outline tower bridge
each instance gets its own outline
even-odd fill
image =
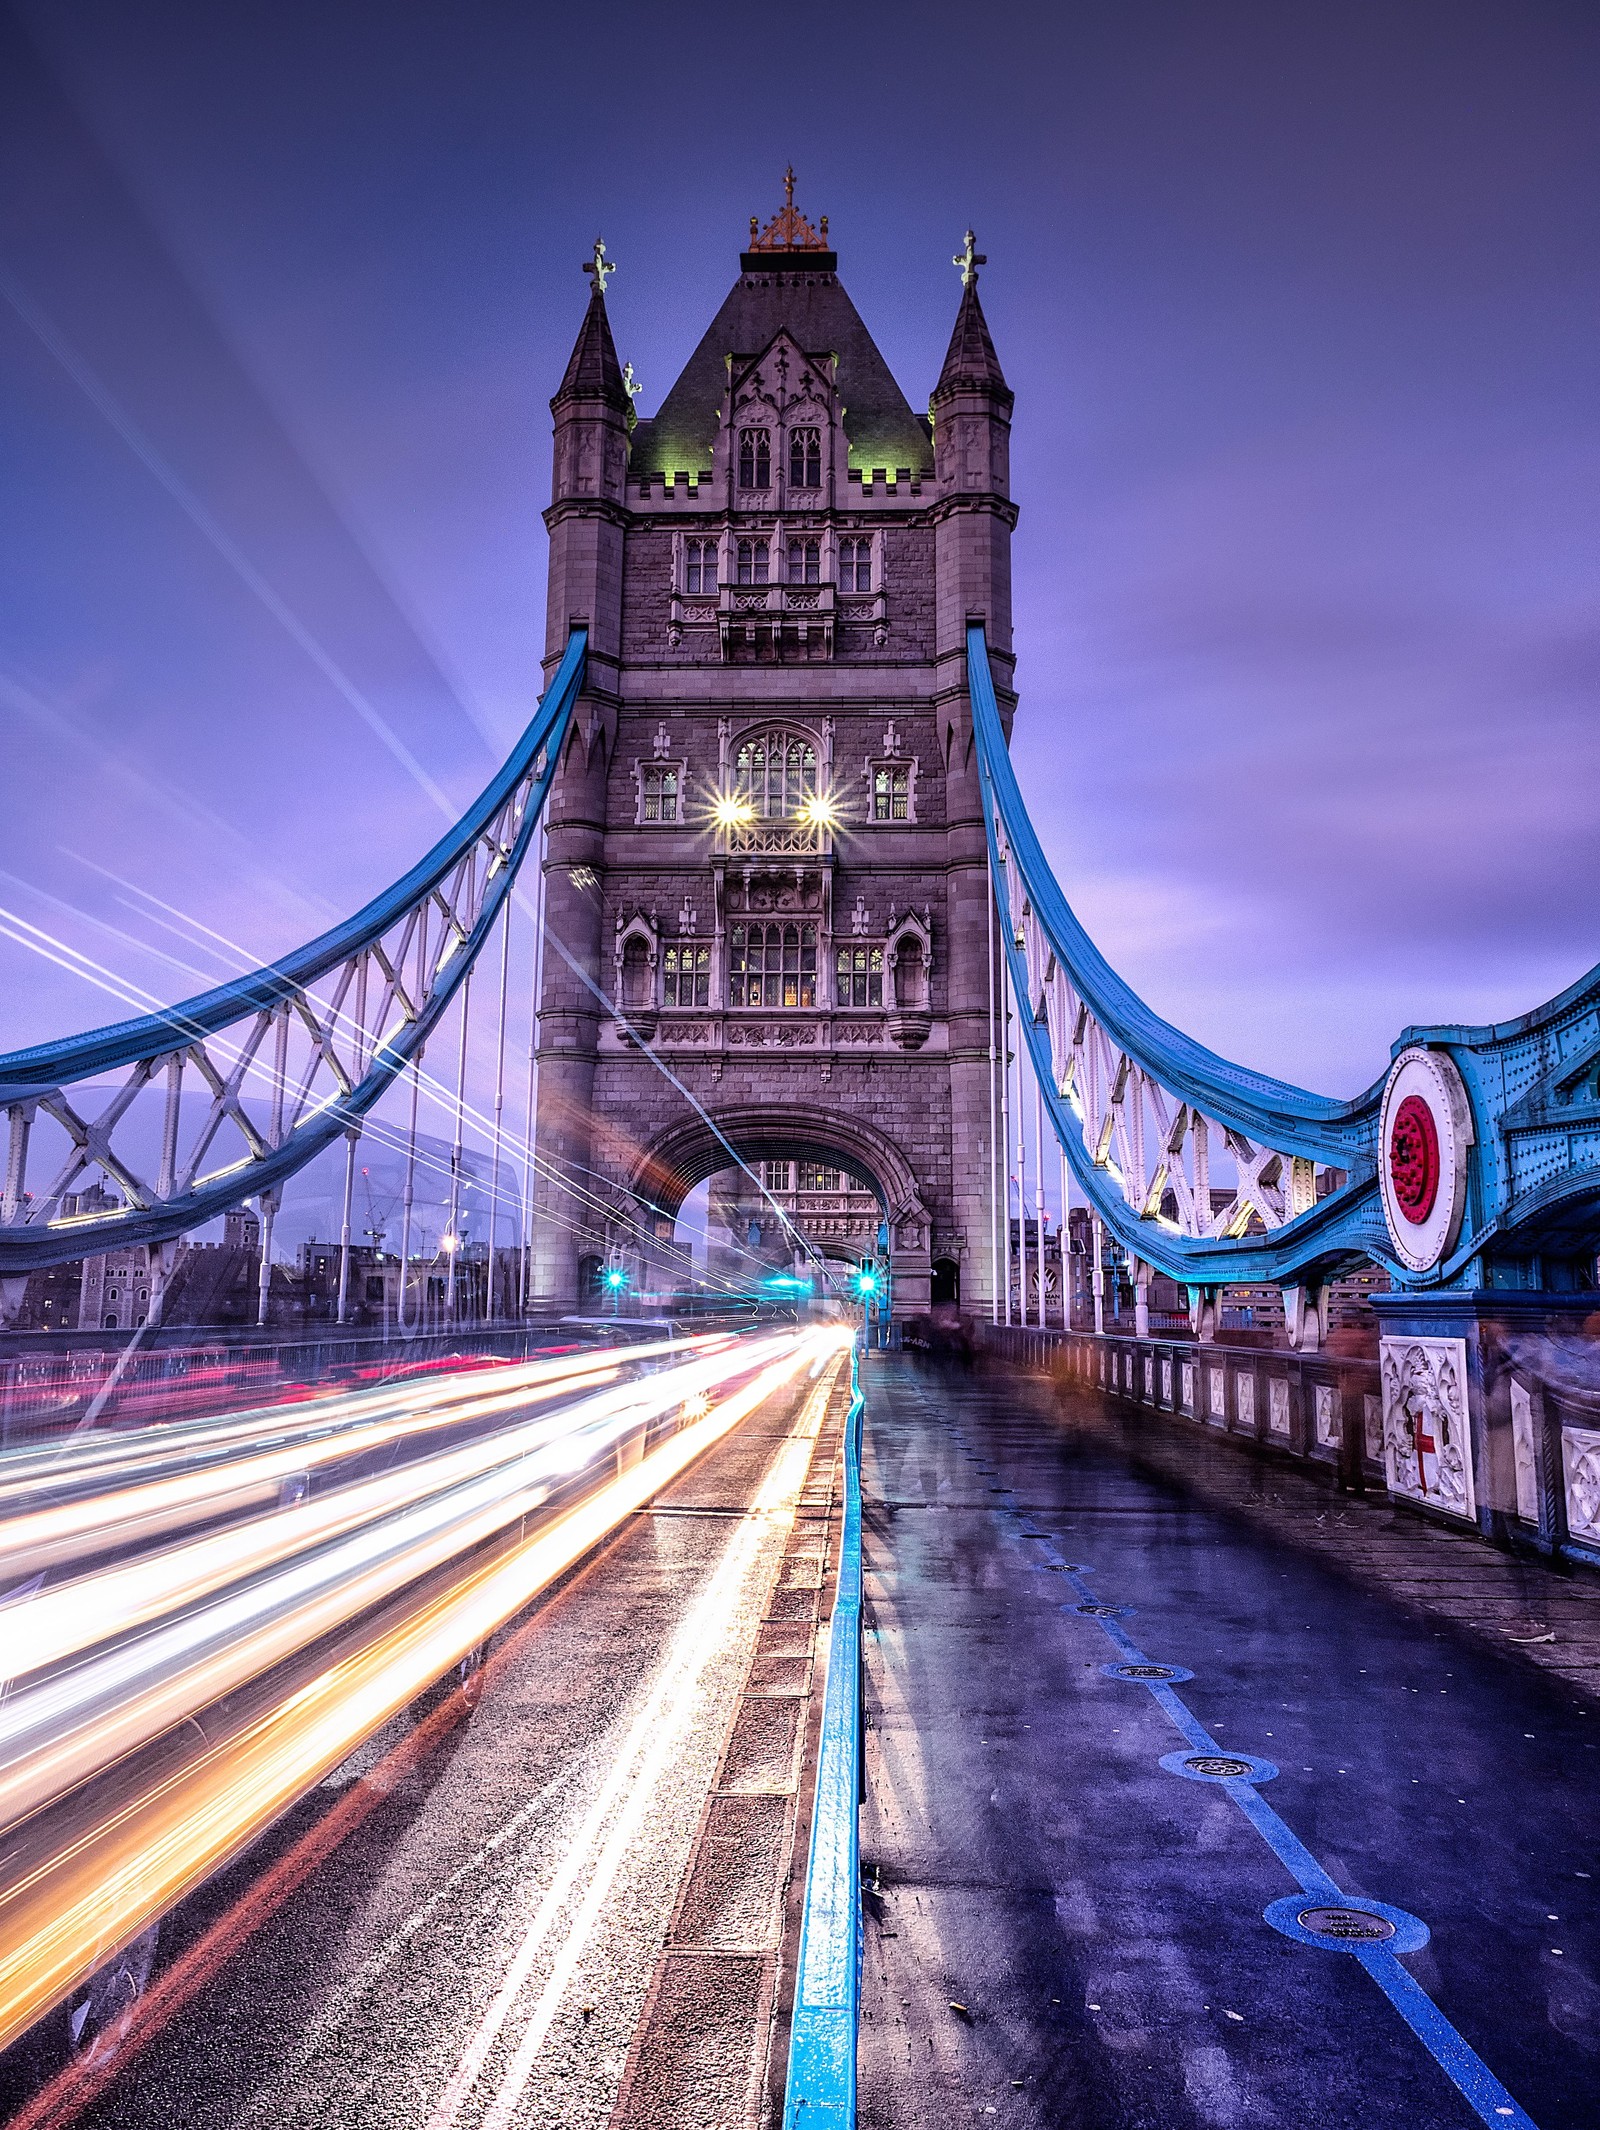
[[[120,989],[132,1017],[1,1057],[0,1289],[10,1314],[54,1267],[114,1259],[145,1318],[106,1364],[13,1332],[0,1477],[0,1603],[29,1645],[0,1714],[0,1811],[14,1840],[0,1922],[18,2122],[68,2122],[109,2094],[123,2124],[217,2069],[208,2027],[179,2015],[231,1985],[282,2051],[237,2073],[250,2106],[327,2115],[427,2089],[427,2127],[576,2119],[545,2044],[565,2017],[588,2113],[617,2125],[765,2119],[862,2121],[1175,2122],[1587,2123],[1600,1944],[1591,1883],[1600,1562],[1600,969],[1509,1023],[1405,1028],[1364,1094],[1329,1099],[1217,1056],[1157,1016],[1095,948],[1053,876],[1014,771],[1009,387],[979,299],[984,258],[967,232],[952,332],[924,415],[891,375],[789,177],[783,209],[752,227],[731,292],[652,416],[614,346],[604,243],[556,395],[543,699],[484,795],[390,889],[301,950],[170,1007]],[[343,1167],[343,1235],[315,1258],[337,1331],[354,1326],[353,1265],[383,1298],[384,1335],[298,1415],[261,1339],[241,1372],[216,1347],[210,1396],[161,1308],[184,1239],[250,1205],[264,1333],[283,1198],[319,1159]],[[358,2078],[347,2029],[388,1959],[352,1943],[305,2047],[282,2027],[258,1934],[279,1911],[322,1946],[312,1867],[359,1909],[386,1805],[471,1717],[465,1777],[387,1851],[454,2065],[439,2070],[398,2014]],[[810,1269],[817,1322],[685,1328],[684,1202],[714,1178],[731,1218],[711,1286],[742,1307],[785,1260]],[[462,1982],[460,1946],[484,1946],[482,1874],[531,1843],[513,1909],[534,1919]],[[399,1178],[397,1255],[352,1241],[361,1148]],[[537,1806],[508,1785],[493,1718],[554,1758]],[[220,1870],[243,1888],[219,1923],[194,1920]],[[73,2045],[43,2073],[29,2052],[59,2014]],[[443,1217],[426,1250],[415,1221],[425,1171]],[[1239,1293],[1273,1298],[1272,1328],[1240,1325]],[[606,1938],[615,1888],[644,1922]],[[840,1323],[871,1319],[847,1366]]]

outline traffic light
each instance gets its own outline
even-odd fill
[[[628,1274],[623,1267],[615,1265],[607,1269],[604,1278],[608,1291],[619,1292],[628,1286]]]
[[[854,1282],[858,1296],[864,1300],[870,1299],[877,1294],[879,1283],[876,1268],[869,1262],[864,1262],[856,1272]]]

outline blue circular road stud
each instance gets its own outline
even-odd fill
[[[1079,1615],[1092,1618],[1119,1618],[1131,1616],[1134,1607],[1088,1601],[1073,1604],[1069,1609]]]
[[[1258,1756],[1190,1748],[1161,1756],[1159,1765],[1166,1771],[1194,1781],[1224,1784],[1236,1781],[1254,1785],[1274,1779],[1280,1773],[1277,1765]]]
[[[1110,1662],[1101,1666],[1102,1673],[1111,1679],[1148,1684],[1178,1684],[1191,1681],[1195,1676],[1191,1670],[1180,1666],[1141,1661]]]
[[[1363,1898],[1342,1896],[1325,1899],[1301,1893],[1276,1900],[1264,1910],[1264,1919],[1279,1933],[1299,1943],[1331,1950],[1358,1951],[1380,1946],[1394,1953],[1410,1953],[1422,1949],[1431,1939],[1427,1924],[1401,1908]]]

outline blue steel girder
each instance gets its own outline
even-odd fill
[[[420,862],[355,915],[278,961],[168,1009],[0,1057],[0,1104],[7,1126],[0,1214],[0,1277],[21,1275],[110,1248],[165,1242],[280,1184],[361,1119],[423,1047],[469,971],[507,901],[544,809],[585,673],[587,632],[576,628],[533,718],[508,760],[465,814]],[[145,1090],[159,1081],[164,1107],[156,1166],[129,1148],[129,1120]],[[40,1117],[57,1127],[49,1175],[29,1177]],[[197,1130],[183,1121],[184,1081],[192,1076],[205,1101]],[[120,1204],[66,1214],[64,1201],[105,1196],[101,1176],[120,1194]]]
[[[1394,1044],[1389,1072],[1352,1101],[1321,1096],[1223,1059],[1157,1016],[1107,963],[1078,921],[1046,862],[1011,765],[981,626],[968,628],[968,680],[1000,934],[1023,1033],[1051,1123],[1079,1189],[1126,1252],[1185,1285],[1204,1288],[1249,1281],[1312,1285],[1366,1258],[1384,1265],[1401,1286],[1486,1286],[1512,1262],[1523,1284],[1566,1284],[1600,1242],[1600,966],[1533,1013],[1497,1026],[1409,1028]],[[1450,1088],[1461,1090],[1455,1137],[1460,1179],[1439,1179],[1457,1198],[1433,1263],[1424,1266],[1397,1204],[1391,1146],[1383,1144],[1386,1096],[1406,1094],[1421,1068],[1423,1089],[1444,1087],[1438,1127],[1448,1136]]]

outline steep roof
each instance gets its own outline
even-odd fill
[[[962,296],[955,324],[934,397],[949,389],[978,386],[1011,398],[978,297],[976,271],[970,271],[964,278]]]
[[[755,358],[785,326],[808,356],[837,355],[836,383],[844,406],[844,425],[853,467],[932,471],[932,443],[928,422],[914,414],[834,270],[833,254],[797,250],[743,253],[741,275],[653,419],[640,421],[633,438],[632,469],[642,473],[704,472],[710,465],[727,378],[726,357]]]
[[[594,287],[560,387],[551,404],[553,408],[572,398],[603,399],[626,408],[628,402],[600,285]]]

